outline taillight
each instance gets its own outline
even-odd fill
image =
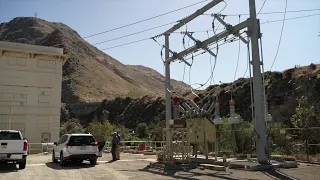
[[[27,151],[28,149],[28,143],[26,142],[24,142],[23,151]]]
[[[69,148],[71,146],[68,142],[65,146],[67,147],[65,148]]]
[[[99,144],[98,142],[95,142],[91,145],[96,146],[100,145]]]

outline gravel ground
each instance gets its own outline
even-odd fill
[[[49,180],[53,179],[68,180],[125,180],[167,180],[172,179],[195,180],[209,180],[216,179],[220,180],[253,179],[281,179],[285,180],[300,179],[304,180],[319,179],[320,175],[320,166],[314,165],[309,165],[301,163],[297,169],[280,169],[275,171],[265,172],[254,172],[239,170],[231,170],[229,169],[225,172],[220,172],[216,171],[195,169],[190,171],[165,171],[153,168],[147,168],[148,163],[155,161],[155,156],[150,156],[127,154],[121,154],[121,160],[116,162],[108,162],[111,158],[110,154],[104,154],[103,157],[98,159],[98,165],[94,166],[90,166],[88,163],[78,164],[73,164],[62,168],[57,164],[51,163],[51,155],[29,155],[26,169],[22,170],[17,170],[14,164],[0,165],[0,180]]]

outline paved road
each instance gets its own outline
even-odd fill
[[[99,159],[99,164],[95,166],[92,166],[87,163],[70,165],[62,168],[57,164],[50,163],[50,155],[45,156],[35,155],[28,156],[28,163],[26,169],[22,170],[17,170],[14,165],[0,165],[0,180],[52,180],[56,179],[63,180],[135,180],[167,180],[172,179],[195,180],[200,180],[225,179],[229,180],[244,179],[282,179],[287,180],[300,179],[304,180],[319,179],[320,175],[320,166],[309,166],[305,164],[301,164],[298,169],[282,169],[277,171],[267,172],[253,172],[238,170],[227,170],[227,172],[221,172],[206,170],[195,169],[190,171],[165,171],[157,169],[147,168],[147,165],[151,162],[155,160],[155,156],[148,156],[123,154],[120,161],[110,163],[106,162],[110,159],[110,155],[104,155],[104,157]]]

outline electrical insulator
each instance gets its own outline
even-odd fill
[[[240,123],[240,121],[238,117],[236,117],[235,112],[235,102],[234,100],[230,100],[229,102],[230,106],[230,117],[228,118],[228,122],[229,124],[233,124]]]
[[[223,121],[220,116],[220,107],[219,102],[216,102],[215,106],[216,104],[215,111],[215,116],[214,121],[213,119],[214,124],[219,125],[223,124]]]
[[[272,121],[272,117],[271,114],[268,113],[267,116],[267,122],[271,122]]]
[[[175,96],[174,98],[173,96],[173,119],[180,119],[180,111],[179,104],[180,100],[179,98]]]
[[[173,104],[176,105],[180,103],[180,99],[176,96],[174,96],[173,99]]]

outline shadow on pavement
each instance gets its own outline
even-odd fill
[[[49,162],[45,163],[46,166],[52,169],[59,170],[77,169],[88,168],[96,167],[93,165],[92,165],[84,163],[71,163],[71,162],[64,165],[65,166],[60,166],[60,164],[58,163]]]
[[[270,170],[268,171],[263,171],[264,174],[274,179],[289,180],[297,180],[297,178],[295,178],[284,173],[280,171],[276,170]]]
[[[159,175],[166,176],[178,179],[189,180],[196,180],[200,179],[196,177],[203,176],[208,176],[213,178],[211,179],[218,178],[228,180],[238,180],[237,178],[227,177],[232,173],[222,172],[217,172],[213,173],[207,172],[199,173],[201,172],[196,172],[186,169],[188,170],[176,170],[166,169],[154,168],[146,167],[137,171],[140,171],[147,172]],[[127,171],[125,170],[119,170],[122,171]]]
[[[5,173],[16,172],[18,171],[17,166],[16,164],[10,163],[2,163],[4,164],[0,164],[0,174]]]
[[[114,160],[110,160],[105,163],[112,163],[117,161]]]

